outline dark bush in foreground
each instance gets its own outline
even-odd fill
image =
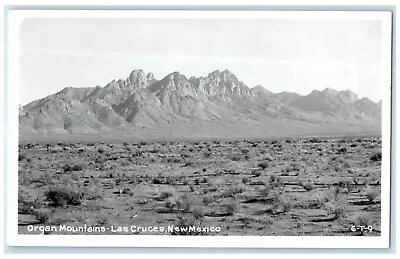
[[[18,159],[18,161],[21,161],[25,159],[26,157],[27,156],[23,154],[19,154]]]
[[[155,177],[152,181],[153,184],[162,184],[163,183],[160,179],[156,178]]]
[[[50,201],[51,202],[53,206],[57,206],[76,205],[80,205],[83,194],[74,191],[66,188],[59,187],[48,190],[45,194],[46,198],[46,199]]]
[[[258,164],[258,165],[261,169],[265,169],[269,167],[269,162],[265,161]]]
[[[370,160],[373,161],[381,161],[382,159],[382,153],[380,152],[376,153],[375,154],[371,156]]]
[[[82,165],[67,165],[69,164],[65,165],[64,168],[63,166],[64,172],[76,171],[80,171],[84,170],[84,166]]]

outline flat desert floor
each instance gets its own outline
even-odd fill
[[[87,143],[19,144],[19,170],[18,217],[19,233],[70,234],[125,234],[168,235],[228,235],[287,236],[310,235],[314,236],[341,235],[380,235],[381,207],[381,137],[334,137],[328,138],[287,139],[258,141],[227,141],[108,143]],[[88,226],[106,229],[102,233],[44,230],[36,229],[32,231],[32,226],[61,226],[75,227]],[[141,231],[124,231],[124,227],[141,227]],[[201,227],[202,231],[185,231],[188,226]],[[173,231],[154,231],[154,227],[167,229],[173,225]],[[351,228],[368,225],[368,232]],[[218,232],[204,230],[211,227],[218,227]]]

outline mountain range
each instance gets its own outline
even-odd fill
[[[61,91],[30,103],[20,108],[19,113],[20,138],[28,140],[44,137],[85,139],[90,138],[131,139],[204,138],[258,138],[320,135],[381,134],[381,102],[376,103],[366,98],[358,98],[356,94],[350,91],[339,91],[328,88],[321,91],[315,90],[306,95],[288,92],[274,93],[259,85],[251,88],[241,81],[231,72],[227,70],[222,71],[216,70],[204,77],[187,77],[175,71],[158,81],[151,72],[147,74],[142,70],[136,69],[125,79],[113,80],[105,86],[78,88],[66,87]]]

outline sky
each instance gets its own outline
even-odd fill
[[[224,19],[139,19],[25,18],[20,27],[20,104],[24,105],[30,102],[62,90],[66,87],[85,87],[104,86],[114,79],[127,78],[133,69],[143,69],[145,73],[152,72],[158,80],[175,71],[179,71],[188,78],[192,76],[207,76],[211,71],[228,69],[249,87],[260,85],[273,92],[289,91],[305,95],[314,90],[322,90],[328,87],[339,90],[350,90],[356,93],[359,98],[366,97],[374,101],[380,101],[380,89],[382,53],[381,24],[380,20],[289,20],[257,19],[232,20]]]

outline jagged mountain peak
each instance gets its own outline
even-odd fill
[[[210,73],[205,77],[201,77],[197,79],[190,80],[195,84],[197,88],[203,89],[204,92],[211,96],[219,96],[227,98],[230,96],[241,96],[252,95],[251,89],[247,86],[241,81],[231,72],[226,69],[221,72],[220,70],[216,70]]]
[[[155,80],[154,75],[152,72],[149,72],[146,77],[148,82],[149,81]]]
[[[166,76],[166,78],[173,79],[177,78],[180,79],[185,79],[187,80],[186,76],[182,74],[178,71],[175,71],[171,73]]]
[[[225,81],[232,80],[238,80],[236,76],[230,71],[227,69],[226,69],[222,71],[218,70],[216,70],[210,73],[209,73],[208,77],[213,78],[219,78]]]
[[[59,92],[32,102],[20,109],[20,124],[26,132],[53,134],[82,134],[110,132],[118,131],[122,127],[134,131],[144,128],[149,131],[169,127],[172,132],[208,128],[212,125],[219,125],[221,132],[242,133],[247,136],[253,136],[250,132],[255,129],[268,135],[278,132],[276,128],[269,132],[270,125],[279,125],[284,128],[288,121],[301,127],[310,122],[317,130],[329,119],[335,126],[338,120],[344,123],[359,123],[364,129],[367,122],[379,122],[381,111],[380,104],[375,103],[366,98],[358,99],[356,94],[348,90],[340,91],[329,88],[320,91],[316,90],[305,96],[289,92],[273,93],[260,85],[250,88],[240,80],[229,70],[216,70],[203,77],[188,77],[176,71],[157,81],[151,72],[146,74],[142,69],[134,69],[126,79],[113,80],[104,87],[75,88],[67,87]]]
[[[329,88],[325,88],[325,89],[321,91],[317,90],[313,90],[310,94],[310,96],[315,96],[319,98],[325,97],[330,98],[338,98],[338,100],[341,100],[348,103],[352,103],[356,101],[358,99],[357,95],[353,92],[349,90],[345,90],[339,91],[335,89]]]
[[[336,95],[340,92],[339,91],[328,87],[322,90],[314,90],[309,94],[311,95],[315,95],[319,96],[322,95],[327,96]]]
[[[112,81],[108,83],[105,87],[106,88],[118,88],[120,87],[117,81],[116,80],[112,80]]]
[[[169,74],[159,81],[155,82],[150,86],[149,85],[149,90],[152,92],[157,92],[158,96],[159,95],[163,92],[165,97],[166,92],[181,90],[183,88],[187,89],[191,89],[195,90],[192,84],[186,77],[186,76],[177,71],[174,72]]]
[[[130,76],[130,78],[134,77],[143,76],[145,75],[145,72],[141,69],[134,69],[130,74],[129,78]]]
[[[129,84],[134,87],[144,88],[147,87],[147,77],[145,73],[142,69],[134,69],[130,74],[128,79],[129,79],[128,85]]]
[[[223,75],[231,76],[235,76],[236,77],[230,70],[226,69],[225,69],[220,73]]]
[[[348,102],[352,102],[351,103],[355,102],[358,98],[358,96],[353,92],[349,90],[343,90],[345,91],[340,91],[340,94],[341,98]]]

